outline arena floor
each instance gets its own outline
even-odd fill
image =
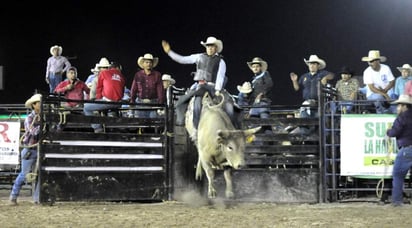
[[[221,200],[210,202],[199,196],[192,193],[182,197],[181,201],[169,201],[153,203],[107,202],[56,202],[53,206],[33,204],[29,195],[25,193],[19,198],[17,207],[9,204],[7,191],[2,191],[0,202],[0,215],[1,227],[157,227],[272,227],[353,227],[411,227],[412,223],[411,211],[412,206],[394,207],[388,204],[383,206],[373,202],[328,203],[314,204],[285,204],[263,203],[228,203]]]

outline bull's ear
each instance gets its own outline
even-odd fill
[[[250,136],[254,134],[262,128],[261,126],[258,127],[245,130],[243,130],[244,135],[246,136]]]

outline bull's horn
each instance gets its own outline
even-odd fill
[[[260,125],[259,127],[251,128],[252,129],[243,130],[244,135],[247,136],[252,135],[258,131],[262,128]]]

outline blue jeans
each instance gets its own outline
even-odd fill
[[[140,118],[156,118],[158,117],[157,112],[156,110],[147,110],[149,111],[141,110],[136,110],[134,114],[135,114],[135,117]],[[150,104],[156,104],[158,103],[157,99],[150,99]],[[136,98],[135,102],[138,103],[143,103],[143,99]],[[145,107],[143,106],[142,106],[140,107]]]
[[[352,109],[354,105],[352,101],[332,101],[330,104],[331,113],[334,114],[338,111],[341,112],[347,113],[351,113]]]
[[[392,175],[393,179],[392,184],[392,203],[397,204],[402,204],[403,202],[403,194],[404,180],[409,170],[412,166],[412,146],[408,147],[404,147],[400,149],[397,155],[394,163]]]
[[[21,170],[14,182],[10,196],[11,199],[16,199],[19,195],[21,188],[25,182],[26,180],[26,174],[28,174],[32,169],[35,165],[37,158],[37,149],[29,148],[24,148],[21,153],[20,155],[21,161]],[[38,181],[36,180],[35,186],[35,190],[33,194],[33,198],[34,202],[39,202],[39,193],[40,187]],[[27,158],[29,159],[24,159],[25,156],[29,151],[32,154]]]
[[[379,94],[373,93],[367,97],[367,100],[372,100],[374,101],[374,105],[376,109],[376,113],[379,114],[387,114],[396,113],[396,105],[389,105],[385,106],[384,104],[386,101],[385,97]],[[390,96],[392,96],[392,93],[390,93]],[[389,95],[389,92],[388,93]]]
[[[94,112],[95,111],[100,111],[112,109],[117,109],[121,107],[121,104],[116,104],[106,103],[108,104],[100,103],[85,103],[84,106],[83,110],[85,115],[87,116],[91,116],[95,115]],[[101,129],[103,125],[99,124],[91,124],[91,127],[94,129]],[[97,101],[105,101],[101,99]]]
[[[50,73],[49,76],[49,85],[50,93],[54,93],[54,91],[57,86],[62,80],[62,74],[56,74]]]

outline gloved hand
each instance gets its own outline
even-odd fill
[[[221,93],[218,89],[215,93],[215,96],[220,96],[221,94]]]

